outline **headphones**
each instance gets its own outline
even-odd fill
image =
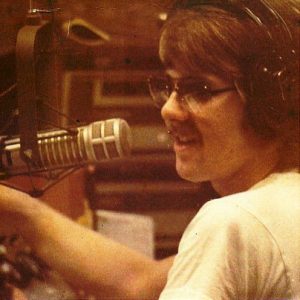
[[[252,61],[246,79],[247,85],[243,86],[243,90],[247,96],[253,99],[248,110],[250,118],[257,124],[267,124],[272,129],[265,135],[272,135],[272,132],[277,129],[289,118],[297,118],[299,109],[299,100],[297,95],[299,86],[299,56],[297,46],[297,42],[286,21],[282,15],[277,11],[265,0],[177,0],[172,8],[175,10],[188,9],[201,11],[201,7],[206,6],[211,6],[219,8],[232,13],[239,17],[247,18],[255,23],[265,34],[266,40],[270,47],[262,58],[256,61]],[[262,100],[266,103],[263,110],[259,109],[256,103]]]

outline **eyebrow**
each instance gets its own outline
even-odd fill
[[[215,84],[210,80],[207,78],[201,76],[197,77],[191,77],[193,76],[185,77],[174,78],[167,74],[166,73],[166,77],[170,80],[174,82],[189,82],[193,83],[193,82],[197,83],[198,82],[199,84],[211,86]]]
[[[214,84],[214,82],[210,79],[207,77],[210,75],[203,75],[199,74],[196,76],[190,76],[176,77],[175,75],[173,78],[171,73],[176,72],[174,73],[178,73],[174,70],[166,68],[164,73],[169,79],[174,80],[198,80],[204,82],[208,84]]]

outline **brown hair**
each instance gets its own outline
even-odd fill
[[[261,25],[257,24],[245,11],[236,8],[232,5],[233,9],[227,9],[218,5],[208,4],[198,5],[173,11],[163,28],[160,41],[160,56],[163,63],[167,68],[173,68],[194,74],[206,71],[234,81],[245,96],[246,102],[247,121],[257,133],[267,139],[281,138],[286,146],[292,140],[297,149],[293,153],[297,155],[297,165],[299,165],[299,66],[298,56],[299,44],[299,39],[296,26],[299,21],[299,10],[293,0],[272,0],[271,9],[275,10],[279,17],[275,20],[263,20]],[[251,0],[256,3],[261,0]]]

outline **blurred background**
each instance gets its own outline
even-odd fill
[[[128,158],[86,166],[50,189],[41,199],[83,225],[96,230],[99,226],[96,212],[101,209],[119,213],[131,213],[149,217],[153,220],[154,246],[154,256],[160,258],[176,253],[179,240],[184,229],[196,212],[214,193],[208,184],[197,185],[189,183],[178,178],[174,166],[174,157],[172,151],[172,144],[161,120],[160,113],[152,104],[147,87],[147,79],[150,75],[163,72],[158,57],[158,40],[161,27],[166,19],[171,0],[157,1],[87,0],[83,1],[71,0],[31,0],[0,0],[0,49],[1,91],[6,90],[15,84],[17,75],[15,60],[17,35],[26,22],[28,10],[39,12],[43,20],[52,23],[53,46],[49,52],[50,61],[38,74],[38,87],[42,102],[50,104],[46,107],[40,106],[41,116],[47,119],[46,125],[41,122],[40,128],[51,128],[76,124],[86,124],[94,121],[115,118],[124,118],[128,123],[132,132],[132,155]],[[1,97],[0,108],[2,134],[12,133],[18,134],[16,91]],[[40,65],[44,67],[42,55]],[[53,108],[62,114],[54,113]]]

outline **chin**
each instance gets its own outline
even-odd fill
[[[203,182],[208,180],[203,174],[199,174],[199,170],[196,166],[195,164],[189,166],[185,164],[182,164],[178,162],[176,164],[176,170],[178,174],[182,179],[195,183]]]

